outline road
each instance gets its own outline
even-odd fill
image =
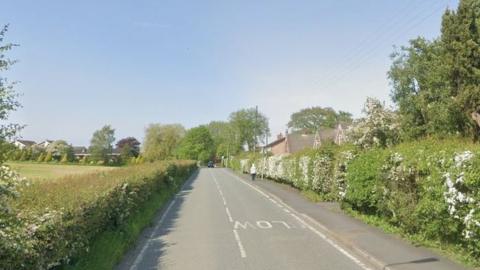
[[[130,252],[117,268],[118,270],[151,269],[270,269],[274,270],[291,269],[373,269],[346,249],[325,235],[317,225],[311,223],[295,211],[275,198],[225,169],[205,169],[200,170],[183,188],[155,222],[153,229],[140,241],[138,247]]]

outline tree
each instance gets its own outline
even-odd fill
[[[353,141],[354,144],[362,148],[367,149],[373,147],[386,147],[394,145],[399,142],[399,127],[396,113],[384,106],[379,100],[372,98],[368,98],[364,106],[363,111],[365,117],[359,120],[348,132],[349,139]]]
[[[106,164],[109,160],[109,157],[113,151],[113,147],[112,145],[115,140],[114,134],[115,130],[109,125],[105,125],[99,130],[95,131],[90,142],[89,151],[91,155],[91,159],[94,161],[102,161]]]
[[[66,161],[73,161],[74,159],[74,152],[73,147],[63,140],[56,140],[47,147],[46,151],[50,153],[51,153],[53,159],[60,161],[65,155]]]
[[[462,113],[459,117],[461,121],[460,130],[462,133],[472,135],[475,140],[479,139],[480,127],[475,120],[475,116],[480,113],[480,18],[480,2],[476,0],[462,0],[459,4],[457,11],[455,12],[447,10],[442,21],[442,31],[441,40],[444,50],[444,60],[446,67],[446,80],[449,84],[450,91],[453,95],[455,104],[460,109]]]
[[[317,107],[313,107],[309,108],[306,108],[292,114],[291,119],[288,124],[288,127],[293,129],[295,131],[301,131],[307,133],[313,134],[321,128],[335,128],[339,123],[348,124],[352,122],[352,117],[350,113],[342,111],[337,112],[333,109],[328,107],[327,108]]]
[[[208,129],[214,142],[215,148],[215,152],[217,157],[225,157],[229,155],[233,155],[237,153],[241,150],[241,143],[238,135],[236,136],[235,130],[232,124],[228,122],[218,121],[212,121],[207,125],[207,129]]]
[[[52,154],[51,152],[47,152],[47,153],[43,161],[45,162],[49,162],[52,161]]]
[[[19,108],[20,104],[17,100],[18,95],[14,90],[15,83],[11,83],[0,73],[0,149],[0,165],[8,158],[9,149],[8,140],[14,137],[15,135],[21,127],[19,124],[4,124],[4,122],[8,120],[9,114]],[[4,42],[5,35],[8,29],[8,24],[0,29],[0,72],[4,72],[8,69],[16,62],[7,57],[6,53],[16,46],[16,44],[8,43]]]
[[[211,160],[215,153],[215,148],[214,141],[207,127],[203,126],[198,126],[200,127],[193,128],[187,131],[184,138],[181,141],[177,150],[178,157],[182,159],[197,160],[204,162]]]
[[[156,124],[150,124],[145,131],[145,137],[143,147],[143,157],[148,161],[160,160],[164,160],[172,157],[173,153],[181,139],[185,135],[185,130],[183,126],[179,124],[170,124],[166,125]]]
[[[270,129],[269,131],[268,120],[266,116],[256,110],[256,108],[252,108],[248,109],[242,109],[237,111],[230,114],[230,123],[234,130],[235,134],[238,138],[240,145],[247,145],[249,151],[252,151],[255,145],[258,143],[259,139],[269,135]]]
[[[479,30],[480,22],[480,2],[472,0],[461,0],[457,11],[446,10],[442,20],[441,37],[429,42],[421,37],[411,41],[409,47],[403,47],[392,55],[393,62],[389,75],[392,85],[392,99],[398,106],[402,131],[402,138],[413,139],[424,136],[435,135],[445,136],[459,134],[466,136],[471,136],[478,141],[480,130],[480,124],[476,122],[477,114],[480,114],[480,34]]]
[[[128,137],[122,139],[117,142],[116,146],[119,150],[120,148],[121,156],[122,160],[126,161],[133,157],[137,157],[140,153],[140,143],[136,138],[132,137]]]

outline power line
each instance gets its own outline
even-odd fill
[[[377,42],[375,46],[368,51],[366,51],[362,56],[361,54],[359,58],[353,59],[357,61],[350,61],[346,67],[347,69],[339,75],[329,78],[329,80],[323,82],[323,85],[331,81],[335,83],[339,82],[346,77],[346,76],[360,67],[374,55],[378,52],[375,51],[384,44],[381,42]],[[422,17],[418,16],[423,13],[418,13],[414,20],[410,21],[411,23],[406,24],[406,27],[405,27],[399,31],[393,32],[397,35],[390,35],[390,40],[395,40],[416,27],[437,13],[437,12],[442,9],[446,7],[442,3],[442,5],[436,7],[433,11]],[[332,83],[329,84],[331,87]]]

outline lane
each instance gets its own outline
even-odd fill
[[[313,226],[280,202],[264,192],[242,180],[225,169],[215,169],[210,171],[218,183],[227,201],[234,221],[234,225],[244,246],[246,255],[245,262],[248,269],[368,269],[370,268],[329,239]]]
[[[272,197],[246,182],[224,169],[201,169],[196,177],[187,183],[158,220],[151,233],[145,236],[149,239],[140,245],[115,269],[119,270],[150,269],[273,269],[277,270],[288,269],[368,269],[348,254],[344,253],[308,223],[303,220],[297,213]]]
[[[228,219],[221,197],[209,172],[202,169],[194,179],[179,193],[168,212],[164,213],[164,218],[161,223],[157,223],[154,231],[149,235],[150,239],[135,251],[132,256],[121,263],[116,269],[124,270],[177,269],[244,269],[244,263],[239,255],[237,244],[234,237],[231,224]]]

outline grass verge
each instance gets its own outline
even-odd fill
[[[441,243],[439,242],[426,239],[420,235],[413,234],[408,234],[377,216],[367,215],[360,213],[349,208],[342,208],[343,212],[354,218],[355,218],[365,223],[378,228],[382,230],[383,232],[397,236],[415,246],[420,246],[425,247],[445,257],[462,265],[478,270],[480,270],[480,264],[477,260],[454,245]],[[314,191],[308,190],[303,190],[299,193],[310,201],[316,203],[325,201],[323,197]]]
[[[367,215],[363,214],[348,208],[342,208],[345,213],[365,223],[376,227],[382,230],[383,232],[397,236],[415,246],[419,246],[427,248],[449,259],[467,267],[480,270],[480,263],[474,258],[455,245],[442,243],[438,241],[433,241],[425,238],[421,235],[415,234],[408,234],[377,216]]]

